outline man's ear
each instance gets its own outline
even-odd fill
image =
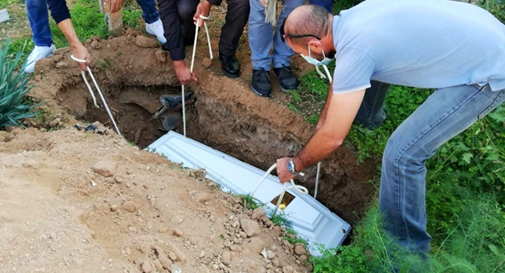
[[[310,47],[311,51],[313,51],[320,54],[322,46],[321,42],[317,39],[313,38],[315,39],[311,39],[308,44]]]

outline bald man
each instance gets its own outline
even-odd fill
[[[332,83],[315,132],[309,142],[296,157],[278,159],[277,170],[280,181],[284,183],[295,177],[299,172],[321,160],[340,146],[348,133],[365,95],[365,89],[370,88],[372,80],[386,83],[423,88],[437,89],[418,109],[399,126],[389,139],[383,157],[379,207],[384,216],[384,230],[406,249],[423,254],[429,253],[431,238],[426,229],[425,190],[426,169],[425,161],[434,155],[440,146],[466,129],[505,101],[505,26],[488,12],[473,5],[459,2],[435,0],[374,0],[364,2],[335,16],[316,6],[303,6],[296,9],[288,16],[281,32],[284,40],[293,50],[312,62],[325,62],[325,58],[336,58],[336,66]]]

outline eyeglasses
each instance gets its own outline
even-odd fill
[[[281,40],[284,44],[287,37],[292,39],[295,38],[300,38],[313,37],[319,40],[321,40],[321,38],[315,35],[311,34],[297,35],[293,35],[285,34],[284,30],[287,17],[283,20],[280,30],[280,34]]]

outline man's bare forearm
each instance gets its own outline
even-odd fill
[[[70,19],[65,19],[58,24],[58,26],[64,34],[72,49],[82,46],[82,44],[78,38],[76,33],[73,27],[72,23]]]

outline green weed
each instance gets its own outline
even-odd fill
[[[7,41],[4,45],[0,44],[0,130],[8,126],[20,126],[20,121],[26,118],[35,116],[34,108],[40,106],[40,104],[34,105],[26,99],[25,95],[29,92],[32,87],[28,83],[32,76],[24,73],[25,65],[21,64],[22,53],[18,52],[12,60],[8,56],[8,50],[10,45],[10,41]]]

